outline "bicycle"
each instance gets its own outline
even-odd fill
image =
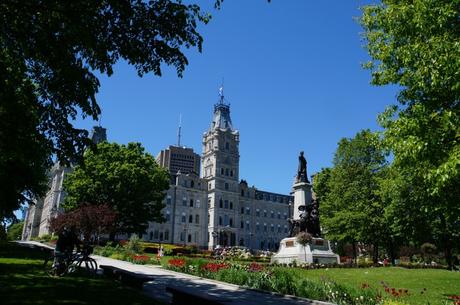
[[[84,268],[87,274],[94,275],[97,273],[98,266],[96,260],[88,256],[92,253],[92,247],[85,247],[81,252],[71,253],[53,253],[50,258],[45,259],[44,264],[45,268],[50,276],[62,276],[73,273],[77,270]],[[50,261],[53,262],[51,266],[48,266]]]

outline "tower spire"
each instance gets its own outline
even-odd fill
[[[178,142],[177,146],[180,147],[181,145],[181,129],[182,115],[180,114],[179,120],[178,135]]]
[[[219,88],[219,102],[220,104],[224,104],[224,79],[222,79],[222,82]]]

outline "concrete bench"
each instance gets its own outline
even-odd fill
[[[207,305],[222,305],[229,304],[231,300],[214,296],[200,292],[197,290],[192,288],[176,286],[167,286],[166,291],[172,294],[172,305],[194,304]]]
[[[144,283],[153,280],[153,276],[151,275],[142,274],[129,271],[112,266],[103,265],[98,266],[103,270],[103,274],[108,277],[119,280],[123,284],[133,287],[137,288],[142,289]]]

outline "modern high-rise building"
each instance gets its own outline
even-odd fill
[[[159,165],[165,168],[168,168],[171,174],[175,176],[179,171],[183,174],[187,174],[194,173],[200,176],[200,156],[194,152],[191,148],[175,146],[169,146],[168,148],[163,150],[157,155],[156,160]]]

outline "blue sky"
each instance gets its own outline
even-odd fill
[[[220,11],[213,10],[212,1],[195,1],[214,16],[208,25],[199,26],[204,40],[203,53],[193,49],[185,51],[190,62],[182,78],[178,78],[173,68],[164,67],[162,78],[150,75],[139,78],[133,68],[122,62],[116,65],[114,76],[101,78],[101,88],[97,97],[103,111],[102,126],[108,129],[108,139],[123,144],[134,141],[141,142],[151,154],[155,155],[162,149],[177,142],[177,130],[180,112],[182,116],[182,143],[201,154],[201,135],[209,128],[214,104],[218,98],[218,89],[224,77],[225,97],[230,102],[233,124],[240,132],[240,178],[263,190],[286,194],[290,192],[297,165],[298,152],[304,149],[310,174],[330,165],[338,142],[343,137],[351,137],[362,129],[379,130],[376,117],[386,106],[395,102],[396,87],[375,87],[370,85],[370,72],[360,66],[369,59],[359,32],[363,31],[355,20],[361,13],[359,8],[370,1],[347,0],[321,1],[293,0],[288,1],[274,0],[269,4],[264,0],[226,0]],[[78,120],[76,126],[90,128],[95,122]]]

